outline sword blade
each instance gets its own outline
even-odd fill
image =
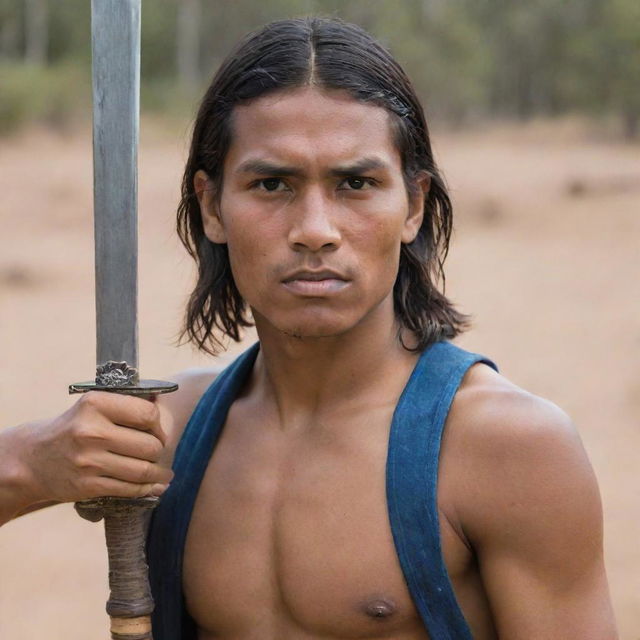
[[[133,368],[138,366],[137,290],[137,157],[139,122],[140,44],[140,0],[92,0],[93,144],[97,354],[97,365],[112,361],[124,361]]]

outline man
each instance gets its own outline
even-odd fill
[[[236,638],[551,639],[611,639],[616,637],[602,557],[602,515],[596,482],[575,430],[560,409],[515,387],[496,372],[491,362],[447,343],[466,327],[466,320],[436,288],[451,231],[451,206],[432,156],[423,110],[401,68],[380,45],[359,28],[335,20],[311,19],[276,22],[245,39],[223,64],[202,101],[183,182],[178,231],[198,266],[198,281],[187,308],[186,333],[202,350],[218,352],[222,333],[237,340],[251,313],[261,340],[217,378],[210,371],[181,378],[181,391],[156,401],[90,393],[59,419],[2,431],[2,520],[51,501],[66,501],[93,496],[161,494],[171,480],[170,461],[176,475],[153,519],[148,550],[156,606],[155,640]]]

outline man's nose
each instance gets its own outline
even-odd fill
[[[306,250],[317,252],[323,250],[336,250],[341,244],[341,234],[335,223],[333,210],[335,206],[321,188],[309,190],[304,196],[299,198],[292,212],[292,220],[288,238],[290,247],[297,251]]]

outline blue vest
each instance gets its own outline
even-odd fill
[[[437,503],[437,482],[439,451],[443,429],[453,398],[466,371],[475,363],[482,362],[496,368],[492,362],[479,355],[467,352],[447,342],[438,342],[428,347],[421,355],[403,391],[393,415],[389,439],[386,470],[386,492],[390,523],[396,550],[409,592],[432,640],[472,640],[472,635],[456,600],[442,555]],[[185,429],[177,449],[173,466],[175,477],[153,515],[148,538],[148,558],[152,591],[156,605],[153,617],[154,640],[197,640],[196,625],[186,610],[182,585],[183,552],[189,523],[199,487],[230,407],[251,372],[260,346],[256,343],[218,376],[201,398]]]

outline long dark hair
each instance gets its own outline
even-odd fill
[[[249,311],[233,280],[226,245],[212,243],[205,236],[198,202],[193,186],[195,173],[201,169],[209,175],[219,193],[221,188],[223,163],[231,141],[231,118],[233,107],[272,92],[309,85],[346,91],[356,99],[381,106],[391,113],[397,147],[400,152],[405,183],[409,192],[415,194],[417,175],[426,171],[432,179],[424,205],[424,220],[415,241],[401,246],[399,269],[393,292],[395,313],[400,325],[413,333],[417,340],[416,350],[421,350],[434,341],[455,336],[467,327],[468,318],[456,310],[437,286],[444,285],[443,263],[446,257],[452,228],[452,206],[445,186],[434,161],[423,109],[406,74],[385,48],[360,27],[335,19],[313,17],[273,22],[245,37],[221,65],[202,100],[194,126],[189,156],[184,173],[177,222],[179,236],[198,267],[198,279],[187,306],[183,335],[200,349],[214,355],[225,347],[220,333],[238,341],[243,327],[252,326]]]

